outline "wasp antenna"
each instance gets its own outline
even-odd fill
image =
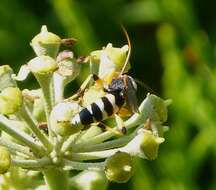
[[[156,90],[154,90],[147,84],[142,81],[138,80],[140,79],[134,78],[135,82],[142,87],[151,93],[154,94],[158,95],[157,91],[156,93],[155,91]]]
[[[127,65],[128,64],[131,53],[131,44],[130,39],[128,33],[126,29],[123,25],[121,25],[122,31],[123,29],[124,34],[126,37],[129,49],[128,52],[127,57],[121,71],[119,75],[119,76],[123,74]]]

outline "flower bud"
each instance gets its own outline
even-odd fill
[[[65,80],[64,82],[68,81],[66,82],[68,83],[73,80],[79,75],[80,71],[80,69],[81,65],[77,63],[75,59],[73,57],[73,52],[69,51],[64,51],[60,53],[59,54],[57,58],[58,64],[58,68],[57,73],[66,79]]]
[[[99,63],[99,77],[106,80],[106,78],[109,78],[111,73],[115,72],[119,72],[121,71],[123,66],[125,63],[127,56],[128,49],[128,45],[126,45],[121,48],[114,48],[110,42],[106,47],[102,50],[93,51],[91,54],[91,58],[90,58],[92,63]],[[127,64],[125,71],[128,71],[130,67],[130,64]]]
[[[149,97],[152,104],[152,107],[157,114],[159,119],[159,121],[164,122],[167,120],[167,108],[166,101],[165,101],[162,99],[154,95],[150,95]]]
[[[15,87],[9,87],[5,89],[0,93],[0,113],[5,115],[12,114],[16,112],[21,108],[23,101],[22,93],[19,88]]]
[[[154,121],[162,123],[166,121],[167,119],[167,111],[168,113],[167,107],[168,105],[166,99],[165,101],[159,97],[155,95],[151,94],[147,94],[147,96],[144,100],[139,107],[139,114],[135,114],[132,118],[132,119],[136,118],[136,124],[139,125],[145,123],[147,119],[151,119],[149,120]]]
[[[30,44],[35,52],[37,56],[47,55],[48,56],[55,58],[59,49],[61,42],[61,38],[58,36],[50,32],[48,32],[47,28],[44,24],[41,29],[41,32],[33,38],[31,44]]]
[[[128,49],[128,45],[126,45],[120,48],[114,48],[110,42],[105,49],[105,51],[110,59],[116,66],[119,71],[121,70],[126,60]]]
[[[10,168],[11,162],[11,157],[9,152],[7,148],[2,146],[0,146],[0,174],[2,174],[6,172],[8,172],[6,171]]]
[[[34,58],[28,62],[28,65],[31,71],[32,72],[36,74],[46,74],[54,72],[58,67],[58,66],[54,59],[48,56],[39,56]]]
[[[102,53],[106,53],[111,62],[114,63],[114,64],[119,71],[120,71],[124,64],[126,60],[127,56],[128,49],[128,45],[126,45],[120,48],[114,48],[110,42],[103,50],[98,50],[91,52],[91,59],[92,59],[96,62],[101,62],[101,55]]]
[[[105,173],[107,178],[111,181],[113,181],[119,183],[125,183],[132,177],[133,173],[133,167],[132,158],[130,155],[130,154],[123,152],[118,152],[112,156],[108,158],[107,158],[105,166]]]
[[[149,131],[144,134],[146,135],[143,135],[142,141],[140,145],[140,149],[143,153],[147,159],[152,160],[156,159],[157,158],[159,146],[164,140],[163,138],[157,137],[152,134],[153,133]]]
[[[73,178],[72,185],[76,187],[77,189],[82,190],[96,190],[94,189],[106,190],[108,185],[108,182],[103,172],[95,171],[83,171]]]
[[[0,66],[0,91],[1,91],[6,88],[9,87],[14,87],[16,86],[16,82],[14,81],[12,77],[13,73],[13,70],[7,65],[2,65],[4,66]]]
[[[51,113],[50,118],[52,129],[54,132],[62,136],[67,136],[75,133],[81,130],[83,126],[74,126],[71,124],[71,120],[74,115],[80,110],[80,106],[75,102],[63,102],[58,104],[53,108],[53,109]]]

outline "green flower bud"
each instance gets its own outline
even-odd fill
[[[110,42],[105,49],[105,51],[110,59],[116,66],[119,71],[121,70],[126,60],[128,49],[128,45],[126,45],[120,48],[114,48]]]
[[[139,114],[136,114],[131,118],[136,120],[136,124],[139,125],[145,123],[147,119],[151,119],[149,120],[154,121],[162,123],[166,121],[167,119],[167,111],[168,113],[167,107],[170,103],[170,99],[168,102],[155,95],[151,94],[147,94],[147,96],[144,100],[139,107]]]
[[[13,73],[13,70],[9,67],[11,66],[5,65],[1,66],[0,67],[0,91],[1,91],[6,88],[9,87],[14,87],[16,86],[16,82],[14,81],[12,77]]]
[[[105,173],[107,178],[111,181],[113,181],[119,183],[125,183],[132,177],[133,173],[133,167],[132,158],[130,155],[130,154],[123,152],[117,152],[117,153],[110,157],[106,160],[105,169]]]
[[[2,146],[0,146],[0,174],[2,174],[6,172],[7,172],[10,167],[11,163],[11,157],[9,152],[8,149]]]
[[[18,89],[20,88],[14,87],[9,87],[5,89],[0,93],[0,113],[5,115],[12,114],[16,112],[21,108],[23,101],[22,92]]]
[[[54,72],[58,67],[58,66],[54,59],[48,56],[38,56],[40,57],[36,57],[29,61],[28,64],[29,68],[31,71],[32,72],[36,74],[46,74]]]
[[[159,119],[159,121],[164,122],[167,120],[167,107],[166,102],[162,99],[154,95],[150,95],[149,97],[152,104],[152,107],[157,114]]]
[[[67,136],[75,133],[81,130],[83,126],[82,125],[78,126],[72,126],[70,122],[73,116],[80,110],[80,106],[75,102],[64,102],[57,104],[53,109],[51,113],[50,118],[52,129],[54,132],[62,136]]]
[[[57,73],[63,77],[64,77],[65,81],[64,82],[68,81],[67,82],[67,83],[71,82],[73,80],[79,75],[80,71],[81,65],[76,62],[75,58],[73,58],[73,52],[69,51],[64,51],[60,53],[59,54],[57,58],[58,66],[58,68]]]
[[[145,132],[145,134],[143,136],[142,141],[140,147],[140,149],[143,153],[147,159],[152,160],[156,159],[158,154],[159,145],[163,142],[164,142],[164,139],[159,137],[154,136],[152,133],[153,132],[147,131],[149,132]]]
[[[106,54],[112,63],[115,65],[116,69],[120,71],[124,64],[126,60],[127,56],[128,49],[128,45],[126,45],[120,48],[114,48],[110,42],[103,50],[98,50],[91,52],[91,59],[96,62],[98,62],[102,61],[101,58],[102,53],[106,53]]]
[[[106,177],[103,172],[95,171],[83,171],[75,177],[73,178],[72,185],[76,187],[76,189],[81,190],[96,190],[94,189],[106,190],[108,185],[108,181],[107,181]]]
[[[48,56],[52,57],[56,57],[58,51],[61,43],[61,38],[55,34],[48,32],[47,28],[44,24],[41,29],[41,32],[33,38],[31,44],[30,44],[35,52],[37,56],[47,55]]]
[[[128,49],[128,45],[126,45],[121,48],[114,48],[110,42],[103,50],[92,51],[90,58],[92,64],[99,63],[99,77],[103,79],[106,79],[106,77],[109,77],[110,73],[115,72],[119,72],[121,71],[123,66],[125,63],[127,57]],[[125,71],[128,71],[130,68],[130,64],[127,64]]]

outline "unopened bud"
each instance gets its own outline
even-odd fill
[[[132,158],[130,155],[130,154],[123,152],[117,152],[117,153],[110,157],[106,160],[105,169],[105,173],[108,180],[113,181],[119,183],[125,183],[132,177],[133,173],[133,165]]]
[[[12,77],[13,73],[13,70],[9,67],[11,66],[6,65],[2,65],[1,67],[0,65],[0,91],[8,87],[14,87],[16,86],[16,82],[14,81]]]
[[[122,69],[125,63],[127,57],[128,49],[128,45],[126,45],[121,48],[114,48],[110,42],[104,49],[91,52],[91,54],[90,58],[91,62],[95,64],[99,63],[99,77],[106,80],[107,77],[109,77],[110,73],[115,72],[120,72]],[[128,71],[130,67],[130,64],[127,64],[127,66],[124,71]]]
[[[32,39],[31,45],[37,56],[47,55],[48,56],[52,57],[56,57],[58,51],[61,43],[61,38],[55,34],[48,32],[47,28],[44,24],[41,29],[41,32]]]
[[[11,163],[11,157],[9,152],[7,148],[2,146],[0,146],[0,174],[2,174],[6,172],[7,172],[10,167]]]
[[[80,69],[81,65],[76,62],[75,58],[73,58],[73,52],[69,51],[63,51],[58,55],[57,59],[58,63],[58,68],[57,72],[60,76],[64,77],[65,81],[63,82],[68,83],[76,78],[79,74],[80,73]]]
[[[16,112],[21,108],[23,101],[22,93],[19,88],[15,87],[7,87],[9,88],[5,88],[0,94],[0,113],[5,115],[12,114]]]
[[[107,181],[106,177],[103,172],[99,171],[83,171],[73,178],[72,185],[76,187],[77,189],[82,190],[96,190],[94,189],[106,190],[108,185],[108,181]]]
[[[71,120],[74,115],[80,110],[80,106],[75,102],[64,102],[57,104],[53,109],[51,113],[50,118],[52,129],[54,132],[58,134],[63,136],[67,136],[75,133],[81,130],[82,126],[74,126],[71,124]]]
[[[34,58],[28,62],[28,65],[31,71],[32,72],[36,74],[46,74],[54,72],[58,67],[58,66],[54,59],[48,56],[39,56]]]
[[[158,154],[159,145],[163,142],[164,142],[164,139],[159,137],[154,136],[152,133],[153,132],[148,131],[150,132],[146,132],[143,136],[143,137],[142,141],[140,145],[140,149],[143,153],[147,159],[152,160],[156,159]]]

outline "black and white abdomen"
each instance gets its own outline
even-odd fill
[[[81,124],[84,125],[88,125],[92,123],[101,121],[106,119],[110,116],[116,113],[117,113],[124,103],[124,98],[121,94],[117,93],[109,93],[107,94],[96,101],[92,103],[85,108],[83,109],[77,114],[73,117],[71,121],[72,125],[77,125]]]

